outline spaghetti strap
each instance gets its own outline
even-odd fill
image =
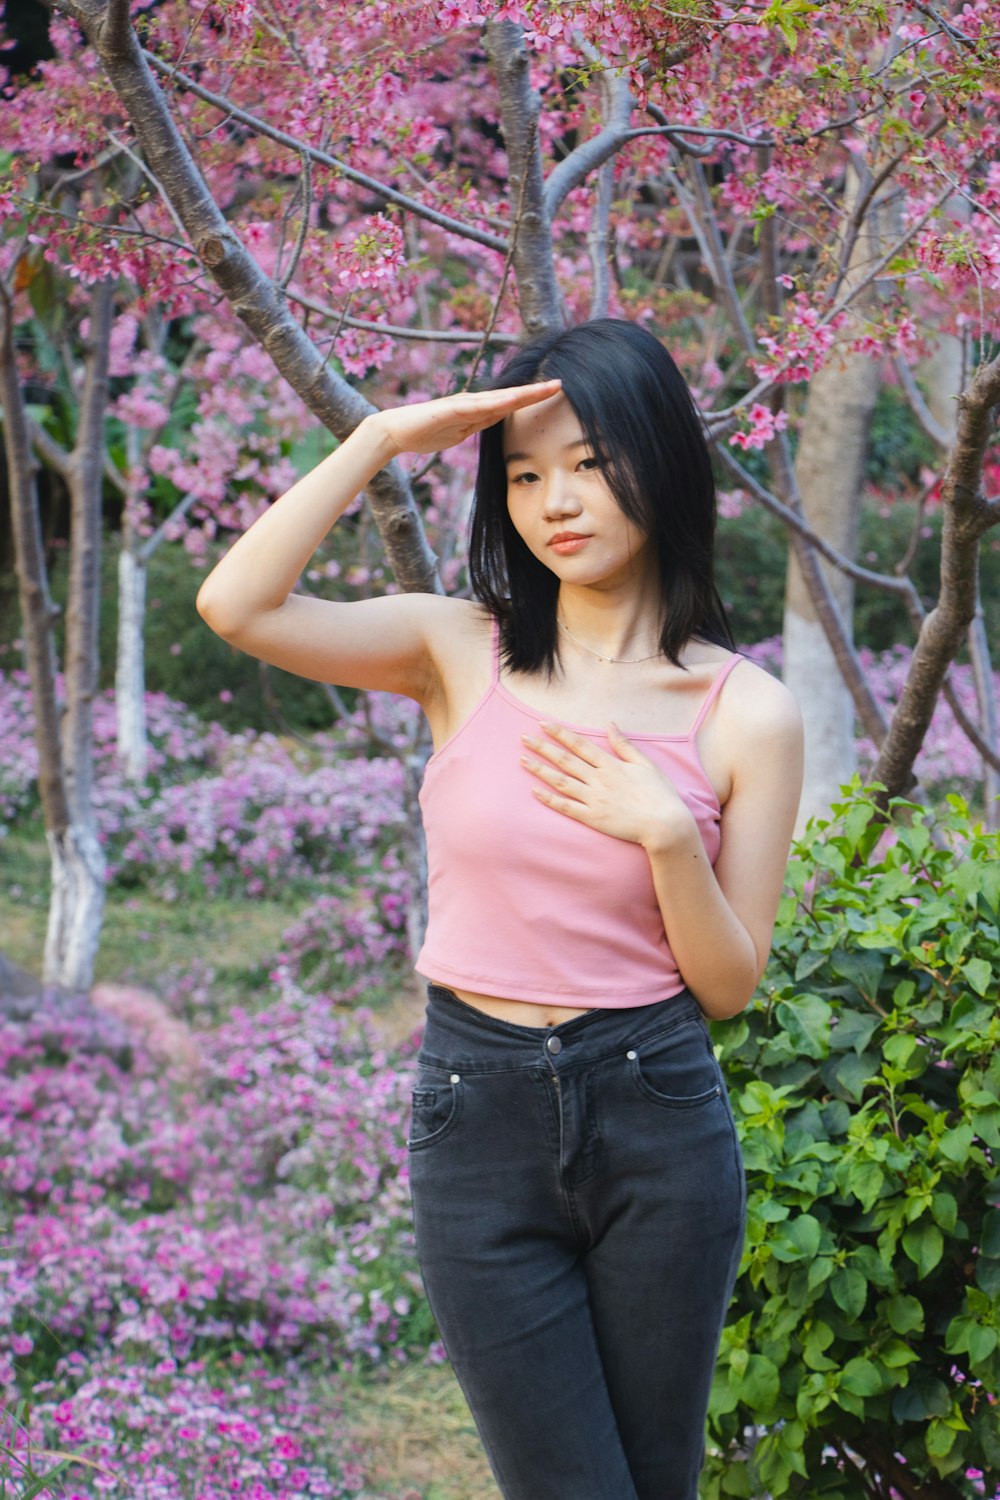
[[[499,683],[500,667],[500,627],[498,618],[494,615],[491,620],[492,664],[492,673],[491,686],[495,687]]]
[[[703,724],[713,703],[719,694],[726,679],[733,669],[744,658],[738,653],[733,653],[717,674],[702,703],[695,721],[690,731],[690,738],[695,737]]]

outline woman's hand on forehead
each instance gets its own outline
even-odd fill
[[[560,390],[561,382],[556,379],[496,390],[479,392],[464,392],[430,401],[386,409],[364,419],[378,429],[394,452],[432,453],[455,445],[502,420],[512,412],[549,399]]]

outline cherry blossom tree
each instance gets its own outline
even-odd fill
[[[975,622],[978,543],[999,515],[982,486],[997,471],[990,416],[1000,394],[1000,366],[991,348],[990,304],[1000,281],[1000,179],[996,170],[997,24],[987,0],[957,6],[787,0],[741,5],[684,0],[667,10],[635,0],[626,3],[334,0],[303,7],[276,0],[175,0],[155,7],[123,0],[58,0],[51,30],[55,57],[9,99],[21,143],[1,204],[18,213],[33,152],[73,151],[74,171],[87,173],[112,150],[141,174],[141,189],[114,197],[92,195],[72,226],[52,212],[36,226],[41,258],[69,255],[83,281],[115,275],[174,317],[229,317],[267,356],[310,414],[341,440],[371,407],[362,387],[386,401],[439,392],[486,372],[498,347],[520,335],[610,310],[640,319],[668,340],[695,389],[720,460],[737,492],[770,508],[787,524],[795,566],[788,616],[804,622],[794,649],[809,721],[842,681],[855,714],[881,751],[875,773],[894,794],[911,786],[913,763],[950,664]],[[927,376],[945,340],[961,351],[947,392],[958,418],[932,494],[945,513],[941,595],[929,610],[904,571],[878,575],[853,559],[851,540],[873,390],[898,380],[922,421],[943,394]],[[397,586],[414,590],[443,586],[423,525],[428,491],[446,537],[456,531],[441,498],[461,492],[444,463],[427,472],[396,462],[375,478],[366,497]],[[908,604],[917,640],[913,673],[889,723],[854,650],[843,580],[896,594]],[[985,667],[979,725],[950,697],[985,761],[998,766]]]

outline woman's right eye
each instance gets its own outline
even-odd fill
[[[511,484],[516,485],[525,481],[532,481],[538,478],[537,474],[530,471],[525,472],[513,475],[511,478]]]

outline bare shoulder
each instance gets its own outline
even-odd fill
[[[724,698],[751,730],[756,723],[765,728],[786,725],[802,724],[798,702],[788,687],[770,672],[746,657],[741,657],[738,666],[734,668],[726,685]]]
[[[721,696],[720,717],[737,738],[740,750],[734,770],[753,768],[759,757],[778,754],[787,767],[789,758],[800,757],[803,737],[803,722],[798,702],[787,686],[769,672],[747,658],[743,658],[738,666],[732,671]]]

